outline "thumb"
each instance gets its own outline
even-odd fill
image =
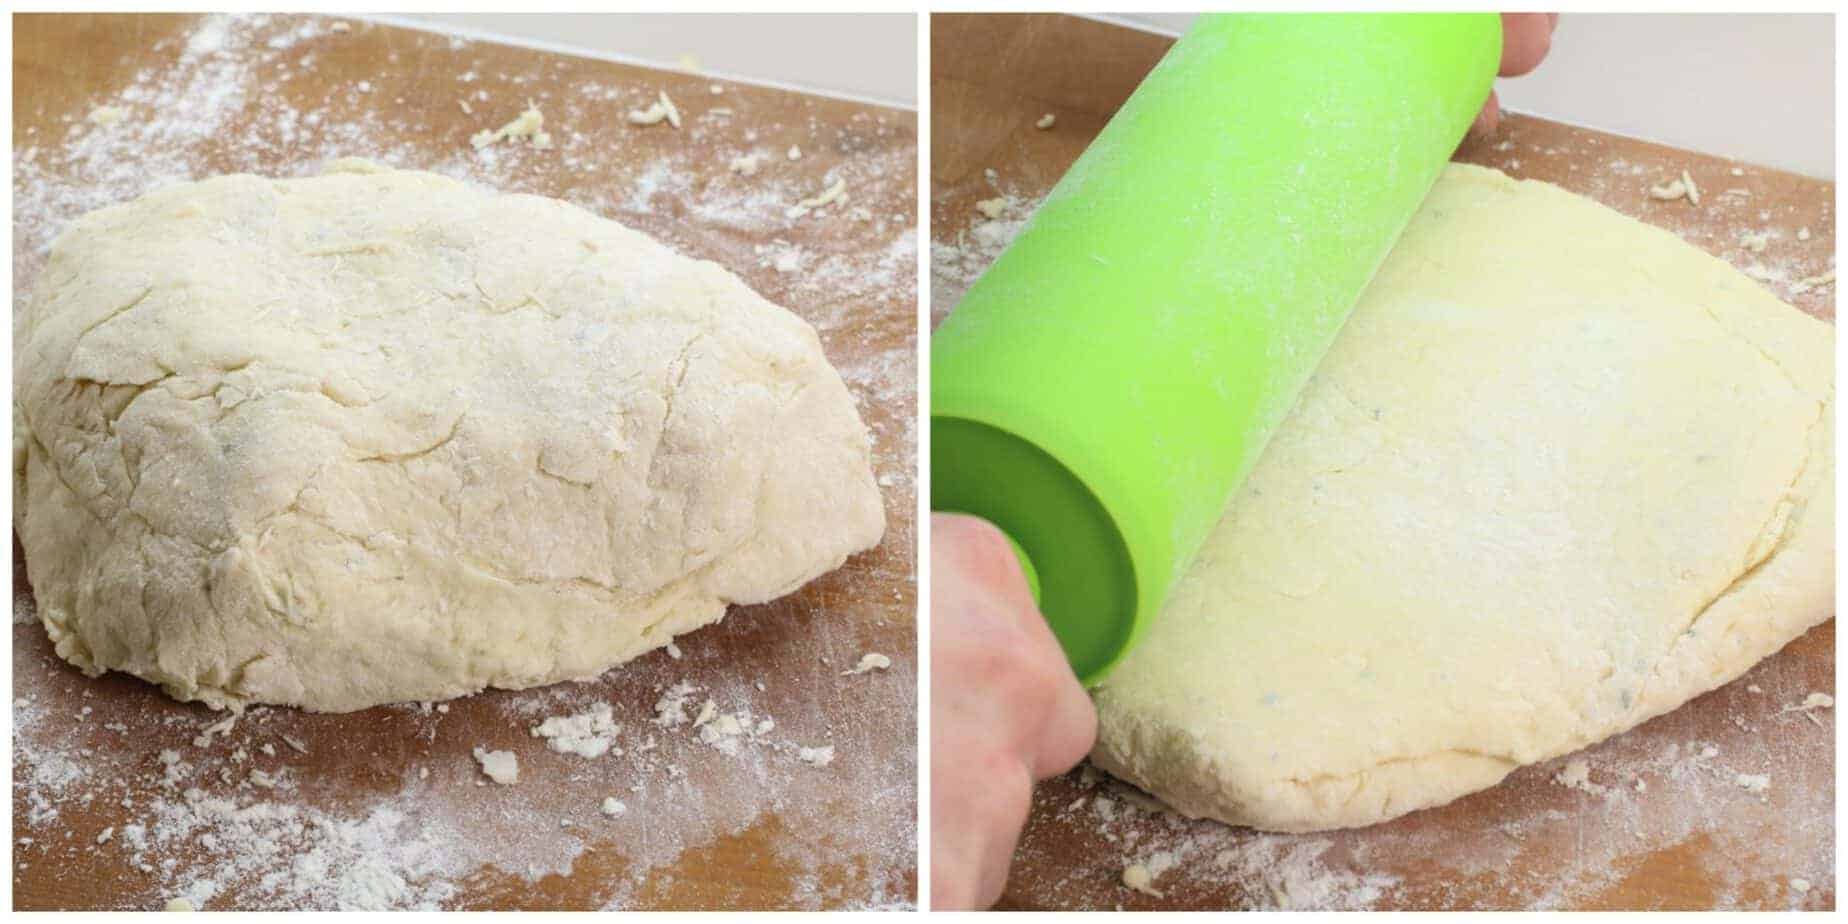
[[[965,581],[988,590],[1008,606],[1037,613],[1037,608],[1023,570],[1010,542],[1000,529],[987,521],[970,515],[935,513],[931,518],[933,581],[938,570],[947,570],[961,575]]]

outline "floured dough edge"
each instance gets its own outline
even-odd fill
[[[1774,512],[1759,540],[1774,543],[1771,552],[1736,575],[1724,591],[1689,619],[1688,628],[1651,672],[1629,713],[1530,759],[1458,748],[1384,761],[1360,772],[1259,780],[1240,776],[1188,727],[1100,709],[1098,742],[1089,758],[1098,768],[1152,793],[1177,813],[1270,831],[1300,833],[1366,826],[1439,805],[1495,785],[1515,769],[1585,748],[1655,718],[1735,679],[1834,614],[1834,327],[1787,305],[1725,261],[1697,249],[1670,232],[1623,216],[1640,228],[1634,260],[1645,267],[1669,260],[1698,268],[1687,284],[1717,293],[1708,309],[1714,319],[1786,372],[1797,387],[1818,401],[1818,419],[1809,432],[1809,455],[1784,498],[1790,509]],[[1493,170],[1452,164],[1501,188],[1537,187],[1544,195],[1567,199],[1573,208],[1609,212],[1605,207],[1545,182],[1513,179]],[[1738,306],[1740,301],[1757,301],[1757,311]]]

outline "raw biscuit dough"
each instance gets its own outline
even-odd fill
[[[1783,304],[1731,267],[1674,237],[1555,187],[1469,166],[1450,166],[1394,249],[1306,390],[1145,639],[1096,692],[1101,724],[1094,761],[1187,814],[1285,832],[1367,825],[1491,786],[1516,767],[1589,746],[1729,681],[1833,612],[1833,327]]]
[[[90,673],[121,669],[213,707],[275,702],[329,712],[590,677],[722,616],[727,603],[760,603],[788,593],[880,540],[884,510],[870,468],[868,435],[813,329],[714,264],[680,256],[641,234],[554,199],[486,192],[443,177],[345,160],[320,177],[277,181],[239,175],[174,186],[82,218],[56,242],[35,297],[15,319],[15,514],[40,615],[61,656]]]

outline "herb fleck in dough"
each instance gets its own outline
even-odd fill
[[[41,618],[62,657],[90,673],[119,669],[159,684],[177,698],[233,707],[261,701],[335,712],[590,677],[721,617],[727,605],[779,598],[880,540],[884,511],[871,474],[868,435],[813,329],[714,264],[679,256],[646,236],[553,199],[485,192],[442,177],[344,160],[314,179],[272,180],[240,175],[175,186],[83,217],[57,241],[34,298],[16,317],[15,516]]]

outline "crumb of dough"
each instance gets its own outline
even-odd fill
[[[627,118],[627,122],[640,126],[654,125],[665,121],[672,127],[678,129],[681,125],[681,117],[677,108],[664,91],[658,91],[657,98],[647,109],[629,111]]]
[[[1770,235],[1766,230],[1756,232],[1747,232],[1741,235],[1741,242],[1745,249],[1754,253],[1763,253],[1768,246]]]
[[[876,670],[888,669],[891,665],[890,657],[877,652],[869,652],[861,657],[857,665],[853,668],[842,672],[842,676],[847,676],[863,674]]]
[[[203,748],[211,746],[214,736],[228,735],[235,726],[239,713],[231,713],[221,720],[210,725],[203,729],[201,734],[191,739],[194,747]]]
[[[456,102],[463,114],[472,116],[474,112],[472,108],[469,104],[466,99],[458,98]]]
[[[802,154],[798,146],[792,145],[787,152],[787,159],[791,161],[796,161],[800,159]]]
[[[129,112],[126,108],[118,106],[104,106],[91,111],[86,119],[92,123],[104,126],[112,125],[122,122]]]
[[[798,752],[799,759],[813,766],[824,767],[830,764],[835,756],[834,748],[831,744],[818,747],[801,747]]]
[[[594,759],[610,753],[621,754],[622,750],[614,745],[622,727],[614,721],[609,703],[599,703],[580,713],[549,716],[528,729],[531,736],[545,739],[548,748],[556,753],[573,754],[586,759]]]
[[[683,657],[683,653],[676,643],[670,640],[665,646],[665,650],[669,657],[674,660],[679,660]]]
[[[725,88],[721,85],[716,83],[709,86],[709,91],[711,95],[721,95],[725,92]]]
[[[601,802],[600,810],[605,816],[614,817],[623,814],[627,809],[626,805],[613,797],[607,797]]]
[[[1824,722],[1813,713],[1817,710],[1833,708],[1835,702],[1831,695],[1819,692],[1811,692],[1802,703],[1783,708],[1779,714],[1795,712],[1802,715],[1818,727],[1826,727]]]
[[[1799,877],[1789,879],[1789,887],[1794,891],[1800,894],[1807,893],[1811,888],[1811,883],[1806,879]]]
[[[1743,168],[1735,166],[1735,167],[1730,168],[1729,172],[1731,176],[1738,177],[1742,177],[1746,174]]]
[[[1807,227],[1800,227],[1797,233],[1797,239],[1800,241],[1807,241],[1811,239],[1811,230]]]
[[[999,219],[1003,214],[1008,203],[1007,197],[1003,196],[977,201],[976,210],[989,219]]]
[[[1581,788],[1589,782],[1589,763],[1583,759],[1572,759],[1554,778],[1555,782],[1568,788]]]
[[[337,33],[346,33],[351,31],[352,27],[351,23],[343,20],[339,20],[330,25],[330,31]]]
[[[1126,866],[1121,873],[1121,881],[1124,886],[1134,891],[1158,898],[1165,897],[1163,893],[1153,888],[1153,875],[1150,870],[1145,864],[1138,862]]]
[[[516,755],[509,751],[490,751],[477,746],[473,751],[473,755],[481,767],[484,774],[495,783],[503,785],[517,784],[519,771]]]
[[[187,898],[183,897],[175,897],[170,899],[166,902],[163,910],[167,912],[193,912],[197,910],[193,903]]]
[[[760,152],[731,158],[728,166],[731,171],[740,175],[749,176],[755,175],[765,158]]]
[[[1035,127],[1040,130],[1047,130],[1053,127],[1056,122],[1056,116],[1051,113],[1046,113],[1035,123]]]
[[[1768,774],[1755,774],[1737,773],[1734,781],[1739,787],[1755,794],[1762,794],[1768,791],[1771,781]]]
[[[1699,191],[1688,173],[1684,169],[1679,178],[1671,180],[1665,184],[1651,186],[1647,191],[1650,198],[1665,201],[1669,201],[1685,198],[1693,205],[1700,205]]]
[[[1653,185],[1647,189],[1647,193],[1650,198],[1667,201],[1683,198],[1685,194],[1685,188],[1678,179],[1665,184]]]
[[[527,108],[514,119],[494,130],[483,130],[470,137],[471,143],[475,149],[480,150],[503,140],[527,139],[537,148],[550,147],[550,135],[543,130],[544,117],[535,104],[529,101]]]
[[[796,219],[841,200],[845,197],[846,185],[844,179],[837,179],[820,193],[812,197],[803,199],[785,210],[785,216],[789,219]]]

